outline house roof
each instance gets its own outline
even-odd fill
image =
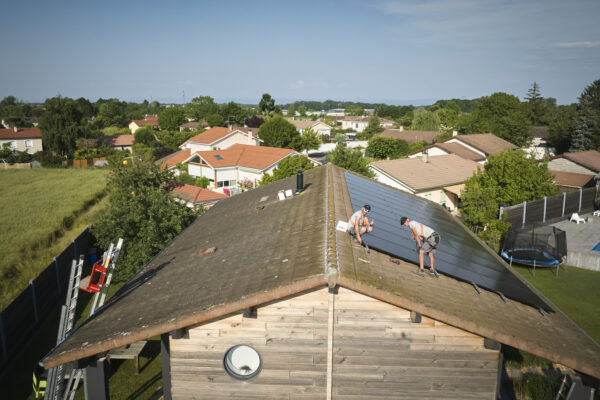
[[[236,144],[224,150],[200,151],[195,153],[214,168],[239,166],[263,170],[269,167],[285,157],[293,154],[297,154],[295,150],[263,146],[257,146],[240,144]]]
[[[196,129],[199,127],[201,123],[196,121],[191,121],[193,122],[188,122],[181,125],[180,124],[180,128],[183,128]],[[202,123],[202,126],[205,126],[205,123]]]
[[[425,279],[413,274],[415,264],[400,260],[395,265],[387,255],[372,249],[369,255],[345,233],[333,230],[337,220],[347,220],[353,212],[344,171],[332,164],[305,172],[305,193],[282,201],[277,199],[278,191],[295,187],[295,177],[290,177],[221,201],[199,218],[112,296],[103,307],[46,356],[42,363],[46,368],[93,355],[150,337],[215,319],[251,307],[327,285],[328,281],[485,337],[525,350],[593,376],[600,377],[600,346],[596,343],[530,285],[525,283],[531,292],[543,299],[552,311],[546,314],[515,300],[505,301],[494,292],[483,290],[479,295],[469,283],[444,275],[437,279]],[[456,224],[466,230],[453,216],[440,212],[446,223]],[[483,244],[479,244],[481,250],[498,257]],[[522,280],[509,266],[503,263],[506,269]],[[263,240],[256,241],[257,226]],[[475,242],[481,243],[475,235],[470,234]],[[420,202],[430,203],[407,194]]]
[[[595,172],[600,172],[600,152],[593,150],[587,150],[587,151],[564,153],[561,155],[553,157],[552,159],[561,158],[565,158],[576,163],[581,165]]]
[[[98,141],[107,145],[107,146],[114,147],[128,146],[132,146],[135,140],[135,135],[131,134],[127,135],[114,135],[102,136],[98,138]]]
[[[158,126],[158,116],[146,116],[145,119],[141,120],[133,120],[132,122],[141,127],[145,126],[150,124],[154,126]]]
[[[183,199],[189,202],[196,203],[219,200],[224,199],[229,197],[222,193],[211,191],[211,190],[187,184],[184,184],[180,186],[176,186],[173,190],[173,194],[178,197]]]
[[[555,175],[554,182],[555,184],[568,187],[585,187],[592,184],[594,180],[594,174],[585,174],[552,170],[548,170],[551,174]]]
[[[438,147],[443,150],[450,154],[455,154],[462,158],[474,161],[478,161],[485,160],[485,156],[473,151],[466,147],[458,143],[453,143],[444,142],[436,144],[429,147]]]
[[[397,139],[401,139],[405,141],[410,144],[415,142],[424,141],[429,144],[433,143],[435,137],[442,133],[438,131],[424,131],[410,130],[390,129],[386,129],[379,135],[387,137],[393,137]]]
[[[27,139],[42,138],[42,134],[39,128],[18,128],[16,133],[12,128],[9,129],[0,129],[0,139]]]
[[[288,121],[294,125],[297,129],[303,129],[311,127],[317,124],[326,124],[320,121],[304,120],[297,120],[289,119]]]
[[[213,127],[199,134],[194,136],[186,141],[185,143],[192,143],[211,144],[219,140],[236,131],[241,131],[245,133],[252,132],[253,137],[258,137],[258,128],[250,128],[234,127],[230,130],[229,128],[225,127]]]
[[[181,163],[191,157],[191,149],[184,149],[176,152],[161,159],[156,162],[163,168],[169,168],[173,167],[179,163]]]
[[[485,133],[483,134],[460,135],[447,139],[445,142],[451,141],[452,139],[456,139],[473,147],[483,152],[487,156],[495,154],[508,149],[517,149],[517,146],[491,133]]]
[[[533,126],[532,129],[532,133],[533,137],[542,139],[546,139],[548,135],[548,127],[546,126]]]
[[[340,120],[345,121],[368,122],[370,121],[371,116],[345,116]],[[395,122],[384,118],[379,118],[381,124],[385,123],[386,124],[392,124]]]
[[[428,157],[428,162],[423,162],[421,158],[412,158],[378,161],[369,164],[400,182],[408,186],[417,192],[429,189],[438,188],[462,183],[476,172],[481,165],[473,161],[464,159],[454,154],[434,156]]]

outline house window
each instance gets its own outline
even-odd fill
[[[217,183],[217,187],[226,187],[235,186],[236,184],[236,180],[230,180],[226,181],[218,181]]]
[[[253,379],[261,372],[262,366],[262,361],[259,353],[253,348],[247,345],[237,345],[228,349],[223,358],[223,367],[226,373],[235,380],[245,381]]]
[[[10,141],[10,148],[13,149],[17,148],[17,143],[14,139],[13,141]]]
[[[25,142],[25,146],[29,148],[32,147],[33,147],[33,141],[30,139],[26,139]]]

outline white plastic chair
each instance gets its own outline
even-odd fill
[[[577,214],[579,213],[573,213],[570,219],[570,222],[576,222],[578,225],[581,222],[585,223],[586,222],[584,218],[582,218]]]

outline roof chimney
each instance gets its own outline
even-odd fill
[[[232,131],[233,125],[230,123],[228,123],[228,131]]]
[[[400,125],[399,129],[401,132],[404,131],[404,126],[402,125]]]
[[[458,131],[457,130],[453,130],[452,133],[452,135],[453,137],[458,135]]]
[[[423,162],[426,163],[428,162],[428,154],[427,150],[424,150],[421,157]]]
[[[14,126],[13,129],[16,134],[18,131],[18,127],[16,126]]]

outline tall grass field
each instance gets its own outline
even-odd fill
[[[85,229],[86,224],[91,224],[102,205],[102,200],[106,191],[107,170],[95,169],[51,169],[40,168],[25,170],[0,170],[0,310],[5,308],[27,285],[30,279],[34,279],[38,274],[52,262],[52,257],[56,256],[77,236]]]

